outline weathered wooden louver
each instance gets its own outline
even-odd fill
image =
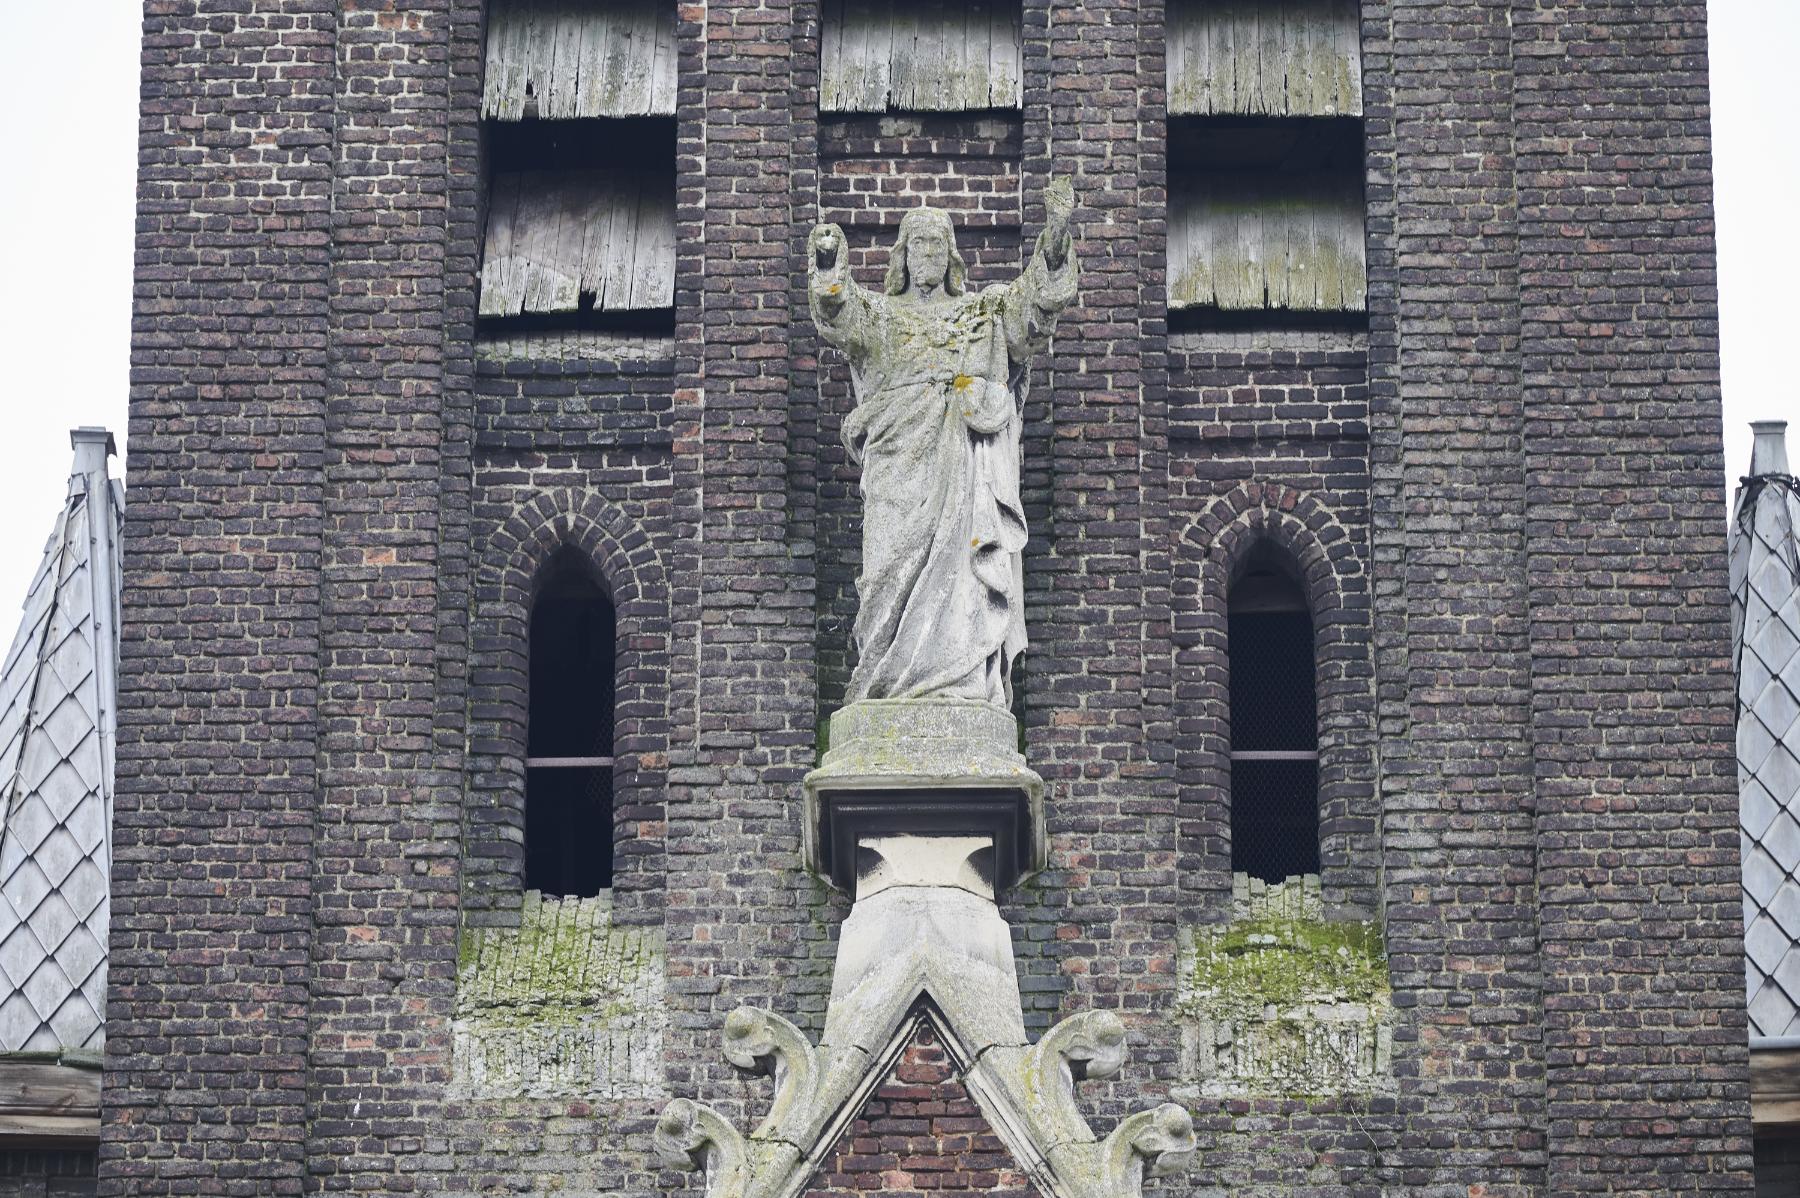
[[[1228,311],[1360,312],[1366,310],[1366,271],[1363,192],[1355,176],[1234,173],[1215,176],[1194,173],[1171,178],[1169,230],[1169,301],[1172,308],[1215,308]]]
[[[494,0],[489,17],[483,117],[505,121],[539,118],[552,120],[674,114],[676,94],[675,12],[672,0]]]
[[[675,258],[674,183],[671,172],[636,167],[605,171],[532,171],[494,176],[481,281],[480,315],[487,318],[580,311],[584,294],[594,309],[616,311],[672,308]]]
[[[1020,107],[1022,102],[1021,65],[1021,6],[1012,0],[825,0],[821,17],[821,109],[827,112],[962,111]]]
[[[1334,116],[1362,114],[1359,0],[1170,0],[1167,13],[1168,112],[1177,115]]]

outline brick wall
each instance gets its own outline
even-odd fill
[[[894,1198],[918,1198],[942,1192],[988,1194],[1010,1198],[1038,1198],[1038,1192],[1007,1151],[959,1079],[955,1067],[929,1027],[919,1027],[895,1065],[839,1139],[807,1192],[807,1198],[823,1198],[878,1193]]]
[[[258,0],[223,11],[181,2],[146,7],[128,477],[134,511],[125,556],[105,1122],[101,1150],[102,1193],[299,1194],[304,1176],[308,1022],[313,933],[312,870],[318,791],[322,541],[336,35],[333,5],[319,0]]]
[[[1558,1191],[1731,1192],[1743,1189],[1746,1022],[1739,978],[1740,905],[1733,709],[1720,699],[1733,688],[1719,513],[1724,509],[1704,4],[1550,4],[1514,14],[1526,528],[1532,629],[1530,721],[1536,796],[1551,1187]]]
[[[798,782],[846,679],[860,526],[854,474],[837,442],[849,380],[805,318],[803,238],[820,215],[846,224],[860,279],[877,285],[899,212],[924,196],[956,212],[973,283],[1010,278],[1038,230],[1049,175],[1074,174],[1083,295],[1034,369],[1024,449],[1029,633],[1022,702],[1030,761],[1050,781],[1051,868],[1007,899],[1030,1026],[1099,1006],[1127,1018],[1135,1059],[1117,1079],[1084,1085],[1098,1130],[1179,1080],[1170,1020],[1177,926],[1222,919],[1228,859],[1219,637],[1229,570],[1259,535],[1284,543],[1305,568],[1319,645],[1326,901],[1382,920],[1394,988],[1396,1097],[1197,1102],[1204,1157],[1192,1185],[1310,1194],[1746,1193],[1749,1163],[1726,675],[1702,6],[1452,0],[1364,3],[1370,309],[1366,328],[1170,327],[1164,307],[1165,159],[1161,4],[1025,5],[1023,109],[967,117],[819,117],[819,4],[806,0],[680,8],[677,291],[673,338],[569,361],[520,345],[476,351],[474,285],[482,218],[481,5],[170,0],[147,8],[109,1065],[101,1194],[669,1192],[693,1180],[657,1171],[647,1148],[656,1103],[446,1098],[458,925],[517,919],[523,623],[534,568],[564,541],[590,554],[619,604],[622,641],[617,918],[666,935],[666,1086],[750,1123],[768,1098],[718,1056],[725,1013],[748,1001],[818,1031],[843,900],[798,872]],[[913,1188],[1021,1189],[929,1044],[918,1043],[824,1174],[819,1193],[867,1189],[889,1132]]]

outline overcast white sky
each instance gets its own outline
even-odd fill
[[[142,4],[135,0],[89,0],[80,6],[81,78],[70,80],[70,55],[45,51],[67,41],[71,7],[37,0],[0,0],[9,35],[0,41],[0,160],[12,165],[0,194],[0,228],[11,230],[0,303],[0,385],[7,418],[0,447],[0,645],[5,645],[62,496],[70,455],[66,432],[75,425],[105,425],[124,443],[136,149],[137,59]],[[1800,246],[1790,214],[1800,189],[1800,140],[1788,93],[1794,48],[1800,45],[1800,4],[1792,0],[1710,0],[1728,473],[1733,481],[1747,467],[1750,419],[1800,418],[1800,330],[1792,280],[1800,276]],[[1792,448],[1800,455],[1800,427]]]

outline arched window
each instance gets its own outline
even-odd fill
[[[611,601],[582,555],[565,547],[548,564],[530,617],[526,808],[526,888],[563,896],[593,896],[613,883],[612,775],[615,691],[615,617]]]
[[[1232,587],[1228,602],[1228,642],[1232,869],[1272,883],[1320,871],[1318,780],[1319,765],[1313,624],[1294,564],[1266,541],[1252,548],[1244,573]]]

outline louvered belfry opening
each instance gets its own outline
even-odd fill
[[[1312,617],[1292,564],[1273,545],[1257,545],[1243,574],[1231,589],[1228,604],[1228,643],[1232,870],[1273,883],[1319,871],[1318,748],[1315,651]]]
[[[1018,0],[824,0],[820,22],[820,107],[824,113],[953,112],[1018,109],[1022,101],[1022,7]]]
[[[1367,297],[1360,6],[1355,0],[1171,0],[1167,8],[1169,149],[1168,280],[1170,306],[1180,324],[1283,327],[1314,323],[1357,326],[1366,321]]]
[[[613,760],[615,700],[615,615],[611,601],[579,553],[565,548],[550,562],[530,617],[526,808],[526,888],[550,895],[590,897],[613,885]]]
[[[486,339],[581,329],[637,334],[672,332],[675,255],[675,9],[667,0],[496,0],[490,10],[482,113],[488,186],[478,312]]]

